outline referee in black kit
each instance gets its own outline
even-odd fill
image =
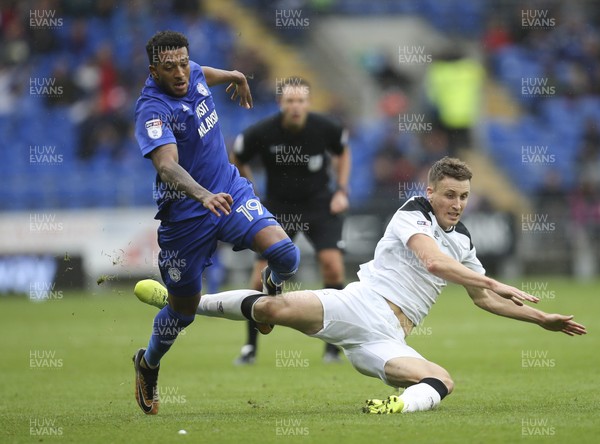
[[[266,171],[266,195],[262,197],[263,203],[275,216],[292,240],[299,231],[305,234],[315,249],[320,266],[324,288],[344,289],[344,266],[342,252],[342,239],[343,214],[348,208],[348,184],[351,161],[347,130],[324,116],[310,111],[309,85],[304,79],[293,77],[284,80],[277,90],[281,112],[264,119],[250,127],[236,138],[231,159],[242,175],[252,181],[252,173],[248,163],[252,158],[258,155]],[[248,321],[248,339],[235,363],[241,365],[254,363],[257,347],[257,332],[254,321]],[[255,264],[252,279],[252,288],[262,292],[261,273],[267,262],[259,258]],[[326,343],[324,362],[336,362],[340,360],[338,348]],[[329,160],[331,155],[337,185],[335,192],[330,190]]]

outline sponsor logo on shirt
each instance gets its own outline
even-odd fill
[[[218,116],[215,108],[209,113],[210,109],[206,100],[204,100],[198,104],[196,108],[196,115],[201,121],[198,127],[198,132],[201,138],[202,138],[217,124],[218,120]]]
[[[432,225],[431,224],[431,222],[424,220],[419,220],[418,222],[417,220],[417,225],[428,226]]]

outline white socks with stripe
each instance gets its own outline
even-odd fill
[[[242,308],[242,302],[249,296],[263,295],[261,292],[253,290],[235,290],[222,292],[214,294],[208,294],[202,295],[197,309],[195,314],[212,317],[218,317],[233,320],[249,320],[244,314]]]
[[[448,389],[441,380],[434,378],[424,378],[419,383],[409,387],[399,396],[404,401],[404,406],[402,413],[430,410],[438,406],[441,401],[448,393]]]

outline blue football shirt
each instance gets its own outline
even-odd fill
[[[188,91],[184,97],[174,97],[164,93],[149,75],[135,108],[135,135],[142,153],[147,158],[153,150],[163,145],[172,143],[177,145],[180,165],[203,187],[213,193],[227,192],[234,179],[240,175],[237,169],[229,162],[226,148],[212,96],[200,65],[190,61],[190,77]],[[164,183],[157,173],[155,181],[153,194],[159,208],[155,219],[174,222],[205,215],[210,211],[199,202],[190,198],[170,184]]]

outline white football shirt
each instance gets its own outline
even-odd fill
[[[429,311],[447,282],[429,272],[419,259],[407,245],[409,239],[416,234],[424,234],[434,239],[441,251],[477,273],[485,274],[485,269],[478,259],[468,231],[464,225],[460,222],[448,231],[443,230],[438,224],[432,207],[425,197],[413,197],[406,202],[395,214],[388,225],[384,235],[377,245],[373,260],[360,266],[358,278],[373,291],[398,306],[415,325],[420,324]]]

